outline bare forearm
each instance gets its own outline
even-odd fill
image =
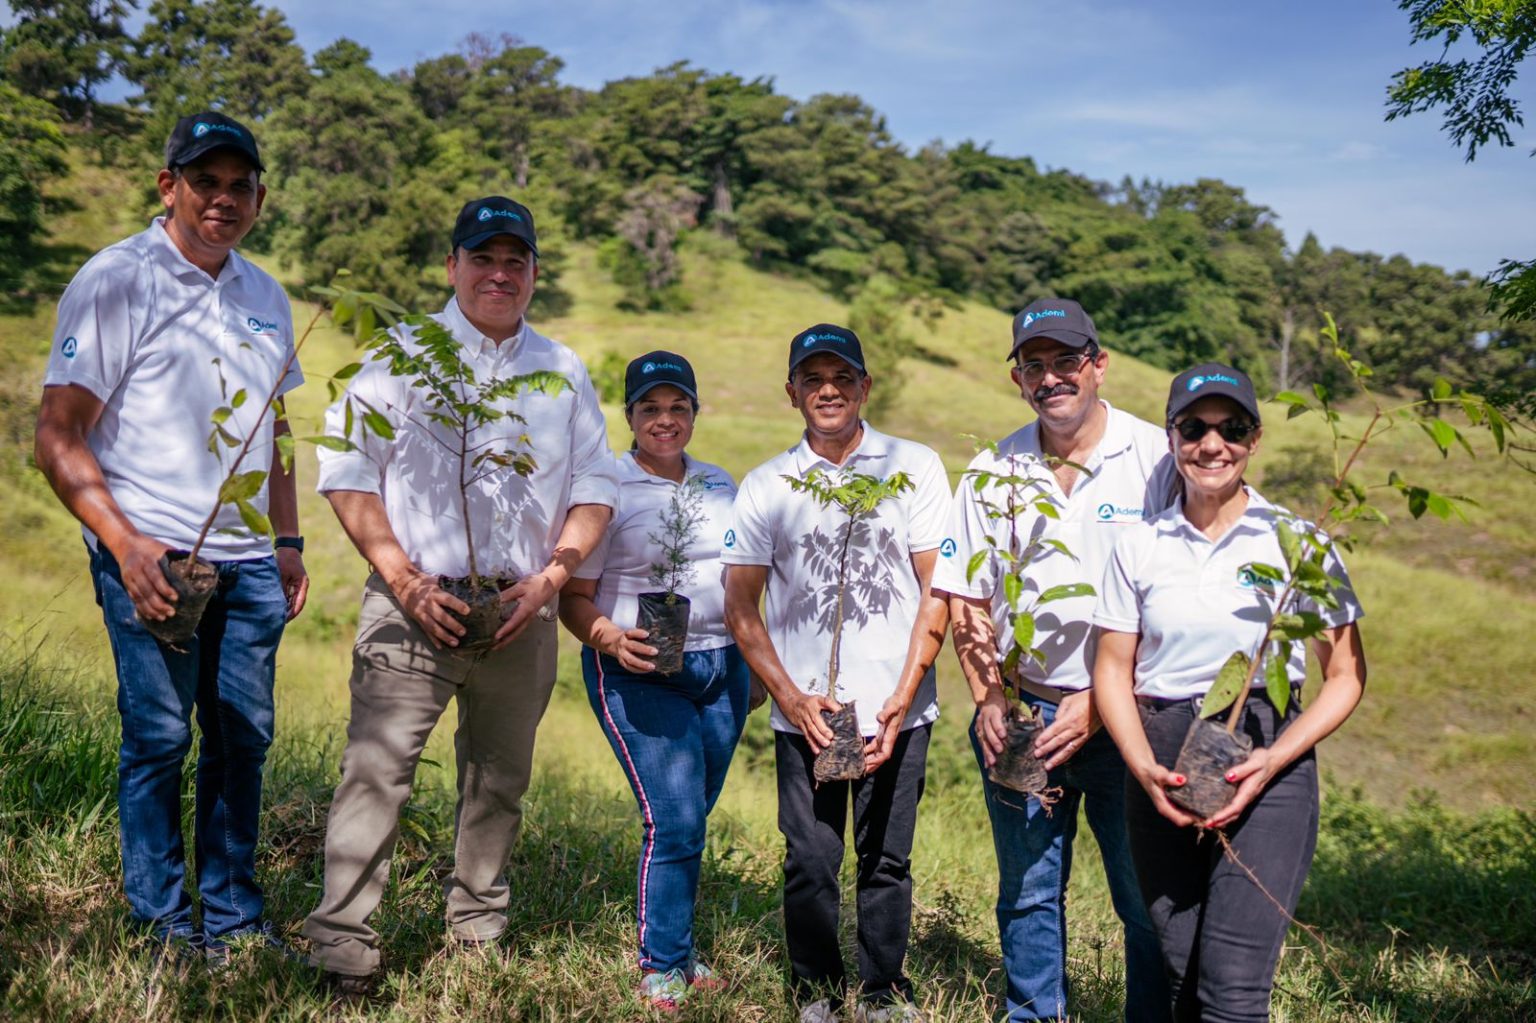
[[[1119,749],[1128,769],[1139,777],[1144,769],[1152,765],[1154,758],[1142,724],[1134,693],[1134,657],[1138,637],[1134,634],[1104,632],[1100,637],[1093,672],[1092,692],[1099,717]]]
[[[358,551],[390,587],[398,592],[398,585],[402,579],[419,571],[411,562],[397,539],[389,522],[382,499],[379,494],[361,491],[335,490],[325,494],[344,530]]]
[[[120,555],[125,541],[139,534],[110,493],[101,470],[82,433],[68,427],[46,422],[40,418],[36,433],[34,455],[37,464],[63,505],[116,555]]]
[[[910,639],[908,651],[896,693],[909,702],[913,699],[919,686],[941,652],[949,622],[949,606],[945,598],[928,593],[922,600]]]
[[[556,543],[556,548],[543,572],[549,579],[556,590],[563,588],[574,572],[591,554],[607,529],[612,517],[612,509],[605,505],[595,504],[581,504],[570,507]]]
[[[559,616],[568,631],[579,641],[585,645],[604,652],[610,652],[622,634],[622,630],[598,609],[595,603],[589,596],[573,593],[568,589],[562,592],[559,604]]]
[[[979,705],[987,701],[988,697],[1002,691],[1002,681],[996,658],[996,637],[989,609],[980,599],[949,594],[948,602],[956,653],[975,702]]]
[[[768,634],[759,609],[762,586],[742,582],[742,569],[733,567],[727,570],[725,614],[727,625],[744,659],[777,704],[784,706],[787,701],[803,693],[787,673]]]
[[[285,471],[279,447],[274,443],[268,480],[269,518],[277,536],[300,536],[296,482],[296,467],[291,471]],[[281,436],[290,433],[287,421],[280,419],[274,423],[274,436]]]

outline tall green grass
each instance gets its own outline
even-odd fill
[[[129,928],[118,872],[115,791],[117,725],[109,688],[87,668],[52,666],[36,645],[0,651],[0,1019],[161,1020],[304,1020],[332,1018],[439,1020],[615,1020],[648,1018],[633,994],[634,865],[639,843],[638,815],[568,668],[563,674],[541,741],[523,834],[509,869],[514,892],[506,947],[493,954],[459,953],[445,941],[440,886],[451,865],[452,769],[424,765],[405,815],[388,894],[375,920],[387,948],[387,978],[380,1003],[336,1014],[312,969],[254,953],[220,974],[158,961]],[[1328,790],[1318,858],[1298,913],[1327,940],[1326,951],[1294,932],[1281,963],[1275,1006],[1277,1021],[1512,1022],[1536,1019],[1536,819],[1511,809],[1463,815],[1425,798],[1400,811],[1383,810],[1353,791]],[[909,969],[935,1021],[990,1019],[1000,1008],[1001,982],[991,906],[996,884],[991,850],[960,714],[940,721],[914,858],[916,905]],[[782,845],[773,825],[772,772],[760,749],[767,722],[759,713],[711,825],[700,893],[698,946],[730,986],[688,1002],[682,1020],[792,1020],[786,997],[778,884]],[[270,761],[259,864],[272,918],[291,939],[319,895],[325,818],[339,752],[335,731],[291,728],[280,735]],[[1085,828],[1070,893],[1069,973],[1078,1020],[1110,1022],[1122,1013],[1121,944],[1091,840]]]

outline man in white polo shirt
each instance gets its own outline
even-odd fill
[[[299,385],[289,302],[280,285],[233,250],[254,223],[266,194],[256,142],[246,127],[219,113],[181,117],[170,136],[157,184],[166,213],[141,232],[98,253],[79,271],[61,299],[35,437],[36,461],[62,502],[83,523],[95,589],[114,654],[122,728],[118,794],[125,889],[134,922],[180,953],[205,949],[216,959],[241,935],[271,941],[254,872],[262,767],[272,737],[275,652],[286,621],[302,609],[307,591],[293,477],[282,471],[273,436],[288,429],[261,401],[280,379],[279,395]],[[252,503],[268,515],[278,534],[276,555],[268,538],[243,529],[237,508],[222,507],[199,554],[217,565],[218,584],[192,640],[181,649],[159,644],[142,623],[170,618],[176,598],[159,565],[169,550],[192,548],[219,495],[235,449],[208,446],[212,413],[242,389],[251,397],[222,424],[234,437],[251,437],[249,467],[271,471]],[[203,912],[199,930],[184,883],[181,778],[195,708],[202,736],[196,781],[196,881]]]
[[[839,882],[844,830],[851,796],[857,857],[858,971],[862,999],[854,1017],[861,1021],[920,1020],[903,967],[910,927],[911,897],[910,854],[931,726],[938,714],[932,661],[940,642],[912,643],[914,634],[943,636],[944,605],[927,594],[951,494],[943,466],[932,449],[876,431],[859,416],[871,389],[857,335],[839,326],[818,323],[791,341],[786,392],[806,423],[802,442],[751,471],[741,483],[724,543],[727,622],[748,664],[773,698],[780,829],[786,837],[784,915],[793,986],[804,1023],[838,1020],[846,978],[838,940]],[[801,479],[818,469],[835,478],[846,471],[886,480],[899,471],[908,475],[913,488],[883,502],[853,530],[836,693],[827,692],[832,617],[838,600],[837,553],[850,521],[845,513],[792,489],[786,477]],[[814,756],[833,739],[820,712],[854,700],[865,745],[867,775],[857,781],[814,783]],[[766,590],[766,625],[758,604]]]
[[[327,823],[323,898],[302,929],[312,941],[311,960],[345,996],[366,994],[380,966],[379,935],[367,923],[382,896],[399,821],[424,745],[449,702],[457,702],[457,802],[453,872],[445,883],[447,927],[462,945],[481,945],[496,941],[506,924],[510,892],[504,867],[521,822],[521,800],[530,778],[535,733],[555,683],[557,633],[554,612],[555,595],[602,538],[617,500],[616,472],[596,394],[579,356],[530,328],[524,317],[538,276],[537,240],[531,211],[508,198],[493,196],[466,203],[456,220],[446,265],[455,296],[435,318],[464,346],[461,354],[482,382],[542,371],[558,372],[572,386],[559,394],[529,392],[505,401],[521,417],[478,426],[473,445],[517,444],[524,433],[538,467],[526,477],[508,468],[477,480],[466,497],[470,521],[460,511],[460,465],[441,453],[452,437],[436,422],[410,375],[392,376],[388,360],[369,361],[326,415],[326,433],[341,436],[352,419],[354,451],[321,451],[319,487],[372,571],[365,586],[350,683],[351,711],[341,776]],[[518,581],[501,593],[503,602],[517,601],[489,652],[456,652],[468,606],[441,588],[440,578],[468,575],[467,530],[481,566],[496,566]],[[365,430],[344,411],[348,400],[360,399],[391,421],[393,437]]]
[[[1080,802],[1100,847],[1114,906],[1126,928],[1127,1020],[1152,1022],[1168,1019],[1168,998],[1158,947],[1139,894],[1128,851],[1124,819],[1125,764],[1095,714],[1090,688],[1095,600],[1091,594],[1055,601],[1037,608],[1035,641],[1046,661],[1021,656],[1015,677],[1003,679],[1000,666],[1014,643],[1001,561],[985,538],[1006,550],[1015,537],[1061,543],[1065,551],[1044,542],[1026,570],[1020,608],[1054,585],[1097,584],[1121,529],[1161,512],[1171,502],[1175,478],[1163,430],[1113,408],[1097,396],[1109,362],[1092,322],[1077,302],[1043,298],[1014,318],[1010,377],[1038,418],[974,459],[956,492],[943,556],[934,572],[933,589],[949,593],[956,649],[978,708],[972,733],[993,832],[1000,877],[997,913],[1006,978],[1007,1020],[1063,1019],[1067,1011],[1065,897]],[[1063,796],[1048,812],[1037,799],[999,788],[985,774],[1005,745],[1006,685],[1028,706],[1038,707],[1048,725],[1034,747]],[[979,494],[972,482],[978,472],[1037,481],[1014,521],[989,517],[984,504],[1009,505],[1000,483]],[[1056,518],[1036,511],[1036,498],[1050,502]],[[974,574],[968,572],[974,555],[988,553]]]

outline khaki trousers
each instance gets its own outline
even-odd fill
[[[556,678],[557,626],[536,616],[519,639],[500,651],[465,656],[436,648],[376,574],[365,585],[350,683],[351,711],[339,783],[326,824],[324,894],[301,930],[313,942],[312,965],[341,974],[366,975],[380,968],[379,935],[366,923],[382,898],[397,837],[400,811],[408,799],[417,764],[432,730],[452,699],[457,699],[458,723],[455,741],[458,786],[453,873],[445,883],[446,923],[456,938],[474,941],[494,938],[505,928],[509,891],[504,869],[522,818],[520,800],[529,784],[536,728],[547,707]]]

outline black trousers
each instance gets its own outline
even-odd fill
[[[1311,750],[1277,775],[1242,815],[1225,829],[1240,866],[1231,860],[1214,834],[1201,838],[1194,827],[1178,828],[1159,814],[1135,778],[1127,777],[1127,820],[1131,854],[1168,972],[1177,1023],[1253,1023],[1268,1020],[1270,996],[1280,951],[1316,847],[1319,816],[1317,767]],[[1171,769],[1196,711],[1191,700],[1142,708],[1143,725],[1157,762]],[[1269,746],[1284,724],[1265,698],[1249,699],[1242,729],[1259,746]],[[1293,700],[1287,721],[1300,713]]]
[[[780,829],[786,840],[783,901],[786,941],[795,996],[800,1002],[827,996],[839,1002],[846,983],[838,936],[840,892],[839,880],[850,795],[853,807],[856,878],[858,974],[864,1000],[876,1003],[911,997],[912,987],[902,970],[909,939],[912,898],[910,859],[918,804],[923,793],[930,724],[901,732],[891,758],[872,775],[856,781],[815,784],[812,770],[814,755],[799,733],[776,732],[776,758]]]

